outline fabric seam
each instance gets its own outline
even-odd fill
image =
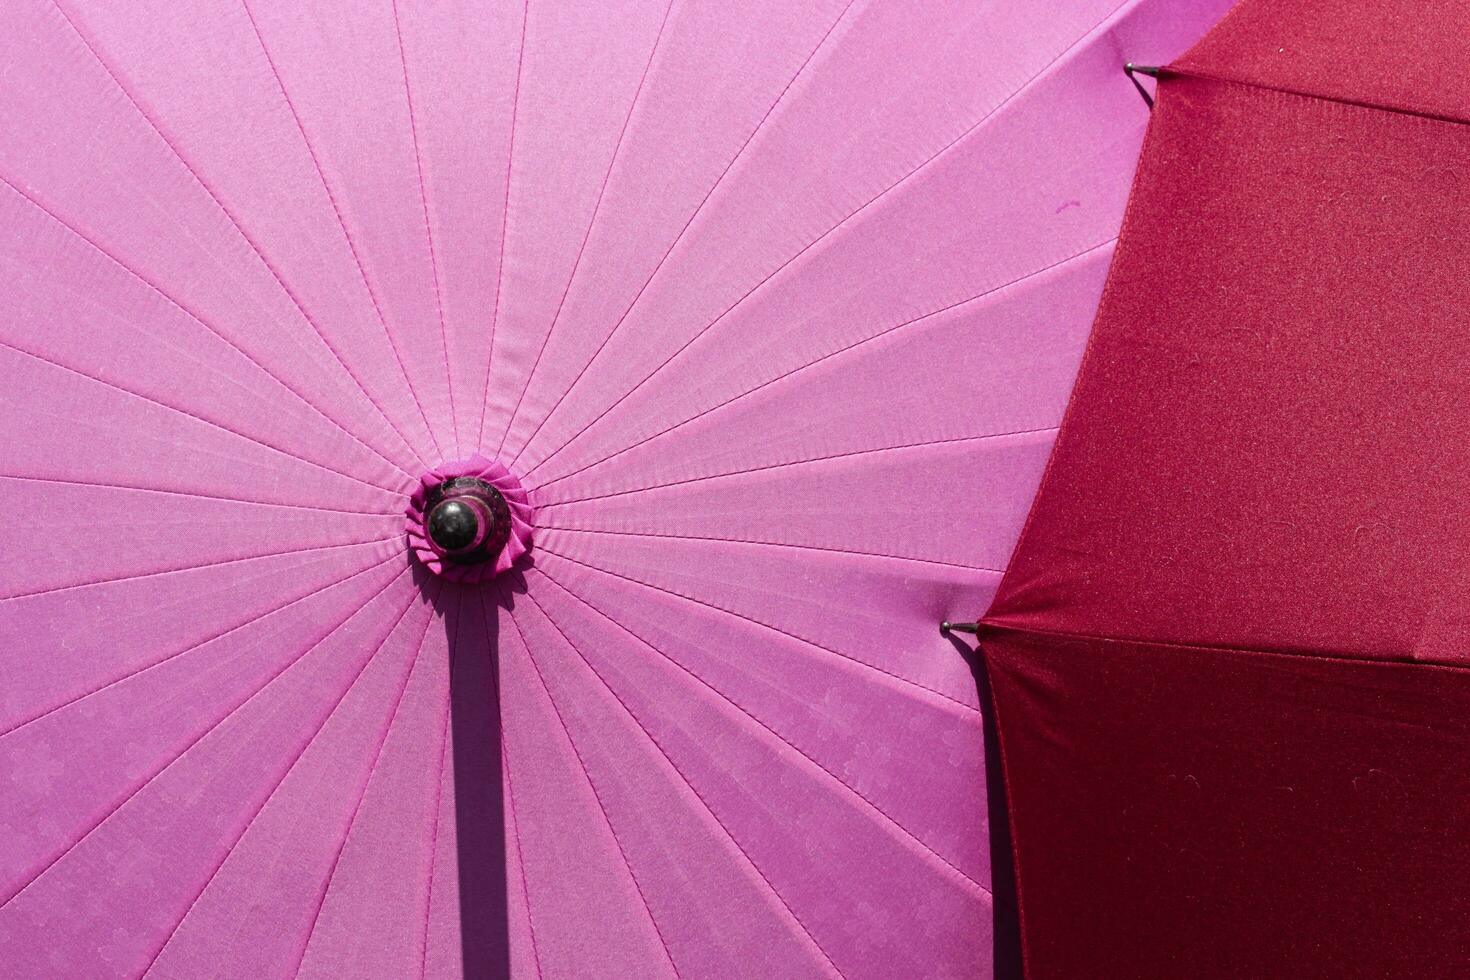
[[[1165,82],[1169,77],[1188,78],[1236,86],[1264,92],[1271,92],[1303,99],[1411,117],[1429,121],[1463,125],[1470,125],[1470,119],[1451,113],[1438,113],[1370,99],[1355,99],[1318,93],[1296,88],[1259,83],[1223,74],[1170,65],[1160,70],[1160,80]]]
[[[990,634],[1009,633],[1045,638],[1116,644],[1140,645],[1163,649],[1212,654],[1237,654],[1262,657],[1325,661],[1386,667],[1414,667],[1460,673],[1470,672],[1470,665],[1462,665],[1404,657],[1389,658],[1356,656],[1340,651],[1253,647],[1223,644],[1219,645],[1199,644],[1132,637],[1110,637],[1096,634],[1018,626],[989,620],[981,620],[982,631]]]

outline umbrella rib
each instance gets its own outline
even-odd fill
[[[365,386],[337,349],[328,339],[260,247],[246,231],[231,209],[227,207],[212,186],[165,133],[160,125],[133,94],[58,0],[52,0],[53,5],[102,69],[221,212],[261,262],[281,289],[356,386],[412,455],[419,456],[411,443]]]
[[[420,144],[416,121],[414,101],[400,19],[397,0],[391,0],[391,7],[403,80],[422,211],[439,324],[447,391],[450,405],[451,427],[457,455],[462,454],[454,392],[453,375],[449,363],[447,332],[439,267],[435,246]]]
[[[146,572],[98,579],[1,596],[0,603],[40,597],[73,590],[140,580],[241,563],[291,555],[317,553],[380,543],[400,537],[400,532],[388,536],[358,540],[329,545],[317,545],[227,558],[214,561],[182,565]]]
[[[74,840],[39,870],[0,901],[0,911],[6,907],[55,866],[165,772],[180,761],[191,750],[247,705],[257,696],[318,647],[323,642],[383,594],[406,574],[405,570],[385,584],[375,595],[350,612],[324,634],[276,671],[244,699],[209,726],[173,757],[130,791],[79,837]],[[404,614],[412,602],[405,605]]]
[[[639,531],[624,531],[605,528],[593,528],[550,525],[541,525],[539,530],[596,535],[601,534],[623,537],[733,544],[768,547],[869,558],[887,561],[901,561],[997,575],[1004,575],[1004,570],[939,560],[806,544],[767,540],[732,538]]]
[[[448,751],[452,701],[448,682],[446,682],[438,764],[433,807],[434,816],[431,827],[425,874],[425,892],[420,955],[420,980],[426,977],[430,922],[433,904],[435,871],[438,856],[440,814],[443,802],[443,781],[445,777]],[[454,650],[451,646],[451,664]],[[452,665],[449,674],[452,678]]]
[[[722,183],[776,112],[794,85],[813,62],[858,0],[849,0],[796,71],[784,86],[707,191],[623,312],[588,360],[531,433],[522,448],[522,453],[530,446],[546,423],[580,382],[620,329],[677,246],[682,240]]]
[[[372,305],[377,319],[393,352],[396,364],[409,393],[417,408],[437,453],[442,456],[443,450],[407,370],[396,340],[389,328],[379,300],[368,276],[355,240],[348,228],[345,218],[312,142],[262,34],[249,0],[240,0],[246,16],[287,108],[290,113],[327,198]]]
[[[250,435],[197,413],[89,373],[4,340],[0,340],[0,348],[6,349],[173,412],[260,446],[295,462],[301,463],[383,493],[397,495],[400,491],[360,478],[307,458],[270,442]]]
[[[1068,266],[1114,244],[1118,240],[1114,237],[1004,283],[917,317],[886,328],[875,334],[806,362],[775,377],[744,390],[677,423],[673,424],[601,458],[539,485],[537,489],[542,490],[587,471],[684,427],[762,390],[795,377],[809,369],[831,361],[844,354],[928,321],[1007,291],[1041,276]],[[548,457],[526,472],[527,477],[547,461]]]
[[[582,774],[596,801],[604,823],[612,837],[625,871],[634,887],[646,916],[659,940],[664,955],[676,977],[683,976],[674,959],[662,930],[650,907],[646,895],[608,812],[606,806],[556,699],[545,679],[520,626],[512,610],[510,620],[519,637],[540,686],[552,707],[555,716],[572,750]],[[569,645],[571,641],[528,591],[527,596]]]
[[[551,501],[537,504],[538,511],[545,511],[555,507],[606,500],[628,495],[697,484],[736,477],[865,456],[871,456],[917,449],[985,442],[997,439],[1011,438],[1055,432],[1058,426],[1042,427],[918,442],[850,451],[823,456],[776,463],[740,470],[730,471],[585,497]],[[1005,570],[980,566],[962,566],[1001,574]],[[899,556],[877,555],[880,557],[903,557]]]
[[[699,330],[640,381],[618,398],[601,414],[606,416],[686,351],[712,328],[801,257],[891,193],[908,182],[978,131],[1053,69],[1090,36],[1133,0],[1124,0],[1114,10],[1079,37],[1008,96],[960,134],[914,168],[803,247],[767,274],[721,313]],[[594,419],[536,465],[542,465],[561,453],[598,420]]]
[[[501,761],[505,776],[507,811],[517,858],[522,896],[526,909],[527,924],[536,972],[538,978],[543,976],[531,902],[522,841],[519,829],[519,820],[515,802],[514,782],[506,740],[502,734],[500,741]]]
[[[504,721],[502,717],[499,742],[508,818],[515,850],[523,901],[526,909],[527,926],[530,937],[533,960],[538,978],[543,975],[533,917],[518,818],[514,800],[514,791],[507,740],[504,734]],[[500,649],[497,641],[495,645],[495,670],[489,673],[497,709],[501,701],[500,666]],[[487,594],[481,592],[481,617],[487,639],[491,636]]]
[[[360,787],[354,808],[335,850],[328,874],[321,886],[309,928],[298,952],[292,971],[293,977],[299,975],[335,877],[343,854],[366,800],[371,781],[376,773],[393,726],[397,721],[408,686],[420,662],[428,634],[434,620],[433,614],[426,617],[424,631],[396,692],[391,712],[377,741],[372,761]],[[443,588],[441,584],[436,590],[435,600],[443,594]]]
[[[484,445],[484,429],[492,377],[491,370],[501,304],[513,161],[529,9],[529,0],[525,0],[522,6],[522,16],[507,149],[506,174],[502,204],[500,244],[496,270],[495,299],[489,333],[485,377],[485,391],[483,396],[476,445]]]
[[[1429,111],[1387,101],[1322,94],[1305,89],[1257,82],[1218,72],[1170,65],[1156,68],[1157,77],[1183,77],[1231,85],[1304,99],[1416,118],[1430,121],[1470,126],[1470,116],[1446,112]],[[1136,65],[1133,71],[1142,71]]]
[[[1249,646],[1227,643],[1193,643],[1133,636],[1121,636],[1017,625],[1006,622],[1004,617],[991,619],[988,615],[973,625],[1054,640],[1083,642],[1103,645],[1138,644],[1178,651],[1212,654],[1249,654],[1263,657],[1322,660],[1345,660],[1357,666],[1376,669],[1391,669],[1412,667],[1417,671],[1452,672],[1464,675],[1470,667],[1455,663],[1423,660],[1410,649],[1373,656],[1354,655],[1338,649],[1282,646]]]
[[[386,637],[365,660],[362,666],[346,687],[306,741],[296,753],[291,762],[275,783],[272,788],[228,847],[192,900],[172,928],[162,944],[157,948],[149,962],[140,975],[144,977],[151,973],[158,960],[173,940],[182,926],[254,825],[260,816],[267,808],[275,796],[335,715],[377,656],[382,652]],[[404,685],[400,689],[391,715],[389,725],[396,718],[398,709],[407,680],[406,674]],[[402,621],[413,605],[411,601],[404,609],[387,635],[392,633]],[[407,674],[411,675],[413,667],[417,662],[417,652],[410,664]],[[427,618],[425,633],[432,620],[432,616]],[[375,754],[373,762],[374,770],[379,757]],[[382,741],[377,748],[381,754]],[[368,777],[369,781],[372,773],[371,769]],[[356,810],[352,816],[355,820]]]
[[[0,739],[43,719],[148,671],[161,666],[200,648],[253,625],[290,607],[375,570],[397,557],[392,555],[355,571],[320,588],[312,588],[251,618],[144,665],[130,670],[63,702],[13,724],[0,732]]]
[[[841,978],[845,976],[755,861],[716,813],[690,779],[674,761],[656,737],[646,727],[618,693],[546,612],[528,590],[527,596],[602,686],[628,716],[634,725],[655,748],[747,863],[794,924],[831,971]]]
[[[492,626],[488,607],[489,597],[489,590],[480,590],[480,617],[484,636],[493,650],[491,664],[496,669],[489,672],[487,678],[496,708],[501,704],[502,691],[499,677],[498,646],[490,645],[489,641],[492,636]]]
[[[518,821],[515,805],[507,740],[503,735],[503,720],[499,739],[502,770],[511,831],[515,847],[523,900],[526,908],[528,930],[530,935],[533,958],[538,978],[543,974],[531,911],[530,898]],[[498,674],[500,665],[498,641],[494,647],[493,671],[488,674],[497,712],[501,703],[501,683]],[[481,620],[487,641],[491,635],[487,593],[482,591],[480,595]]]
[[[728,616],[742,622],[757,626],[882,675],[905,687],[920,691],[937,699],[949,710],[958,709],[958,714],[976,724],[980,722],[980,709],[952,696],[886,669],[822,645],[814,641],[771,624],[674,590],[566,556],[539,544],[537,552],[560,560],[674,597]]]
[[[420,955],[420,980],[426,978],[429,936],[433,904],[435,872],[438,857],[440,816],[443,803],[443,786],[449,749],[453,702],[453,679],[458,650],[458,631],[459,619],[457,614],[454,630],[446,628],[448,651],[444,703],[440,728],[440,739],[431,828],[426,860]],[[463,609],[462,594],[456,606],[457,612]],[[484,616],[484,600],[482,595],[481,608]]]
[[[879,818],[879,823],[897,832],[897,836],[941,864],[940,873],[951,877],[958,876],[958,884],[965,890],[991,898],[991,890],[955,865],[862,792],[844,780],[828,767],[760,719],[750,710],[697,673],[593,603],[579,596],[549,573],[538,569],[539,573],[575,601],[586,607],[674,667],[686,674],[702,687],[733,708],[780,744],[795,752],[839,786]]]
[[[271,501],[192,490],[177,489],[111,482],[82,480],[70,478],[33,476],[0,472],[0,480],[7,480],[107,490],[116,490],[173,496],[179,496],[258,506],[303,510],[319,513],[340,514],[354,516],[394,516],[397,511],[370,511],[277,501]]]
[[[557,307],[509,417],[496,450],[497,455],[503,450],[505,442],[518,416],[525,397],[536,374],[555,328],[558,323],[583,258],[619,157],[633,117],[640,102],[655,59],[660,48],[675,0],[667,0],[665,10],[643,71],[631,100],[605,173],[585,232]],[[507,465],[512,466],[519,457],[519,452]]]
[[[332,426],[363,448],[406,477],[409,473],[379,450],[365,442],[294,387],[272,372],[262,363],[184,304],[137,270],[128,265],[113,253],[50,210],[7,178],[0,174],[0,182],[73,236],[87,245],[184,314],[242,357],[268,379],[291,395]],[[176,350],[182,350],[176,345],[168,344]]]

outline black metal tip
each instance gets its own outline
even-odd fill
[[[433,542],[446,552],[453,552],[467,548],[475,542],[480,533],[479,518],[471,506],[459,500],[451,499],[441,503],[430,513],[427,523],[427,531]]]
[[[443,559],[456,565],[471,565],[496,560],[511,535],[512,516],[504,496],[491,484],[478,477],[453,477],[433,487],[426,493],[424,526],[429,539]]]
[[[948,636],[954,633],[977,634],[979,625],[978,623],[952,623],[948,621],[943,621],[940,626],[941,635]]]
[[[1154,97],[1141,83],[1136,76],[1143,75],[1158,79],[1162,70],[1159,66],[1141,66],[1128,61],[1124,66],[1125,74],[1135,87],[1150,110],[1154,107]]]

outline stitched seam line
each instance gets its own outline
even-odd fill
[[[1470,119],[1450,113],[1441,113],[1398,105],[1385,101],[1328,95],[1285,86],[1270,85],[1230,76],[1226,74],[1170,66],[1160,70],[1160,80],[1165,81],[1170,77],[1195,79],[1285,95],[1308,100],[1346,106],[1438,122],[1470,126]]]

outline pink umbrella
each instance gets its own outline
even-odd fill
[[[980,714],[971,670],[933,627],[947,613],[988,603],[1043,467],[1098,298],[1147,113],[1119,68],[1125,59],[1164,64],[1219,15],[1226,1],[935,2],[931,0],[556,3],[11,0],[0,6],[0,488],[10,520],[0,596],[0,963],[23,976],[970,975],[991,969],[991,900]]]

